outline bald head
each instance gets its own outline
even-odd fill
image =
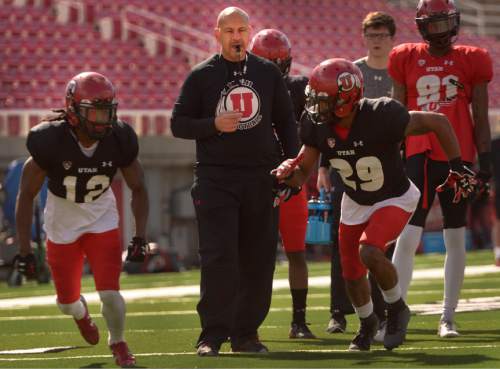
[[[217,25],[214,30],[214,35],[221,48],[221,54],[226,60],[233,61],[240,61],[246,57],[246,50],[249,40],[251,30],[251,26],[249,24],[249,16],[245,11],[237,7],[228,7],[221,11],[217,19]]]
[[[225,23],[228,18],[236,16],[239,17],[247,24],[249,23],[249,18],[248,13],[247,13],[243,10],[241,8],[235,7],[228,7],[226,8],[220,12],[217,18],[217,28],[221,28],[221,26]]]

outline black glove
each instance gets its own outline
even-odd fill
[[[273,206],[275,207],[279,206],[282,202],[286,202],[287,201],[293,196],[297,194],[301,191],[301,187],[292,187],[287,185],[283,182],[281,183],[275,183],[274,187],[273,188],[273,192],[275,197]]]
[[[143,262],[149,250],[149,244],[141,237],[133,237],[128,246],[127,255],[126,260],[132,262]]]
[[[477,182],[475,194],[475,200],[482,200],[488,198],[489,194],[490,187],[489,182],[491,178],[491,152],[483,152],[478,154],[479,170],[475,177]]]
[[[485,199],[489,197],[490,186],[489,181],[491,178],[491,173],[487,172],[480,171],[476,174],[475,178],[477,182],[475,193],[475,199],[481,201],[479,200]]]
[[[450,169],[449,174],[445,182],[437,187],[436,190],[438,192],[442,192],[448,188],[454,189],[454,194],[453,203],[458,203],[462,198],[466,198],[475,191],[477,183],[476,174],[466,166],[462,164],[461,160],[457,158],[451,161],[450,162]]]
[[[20,256],[22,255],[17,254],[14,259],[14,266],[20,274],[22,274],[28,279],[35,279],[37,276],[36,265],[36,261],[35,257],[33,253],[30,253],[25,256]]]

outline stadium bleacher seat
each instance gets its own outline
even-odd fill
[[[12,0],[4,0],[0,9],[0,88],[0,108],[49,108],[59,101],[69,77],[85,70],[95,70],[107,75],[116,83],[121,109],[171,109],[184,79],[194,58],[180,49],[171,49],[164,41],[158,41],[157,55],[148,55],[141,35],[136,31],[129,30],[125,39],[121,17],[125,9],[139,9],[184,25],[203,36],[197,36],[176,28],[169,30],[172,37],[200,50],[213,53],[212,34],[216,15],[222,8],[233,4],[228,0],[217,0],[202,2],[198,0],[172,0],[167,2],[158,0],[116,0],[112,1],[80,0],[84,14],[82,19],[76,6],[65,24],[57,23],[53,0],[26,1],[24,6],[15,6]],[[367,12],[377,9],[391,13],[397,20],[397,42],[420,41],[414,22],[414,10],[391,5],[385,0],[360,1],[342,0],[297,0],[291,1],[269,0],[240,0],[238,4],[249,12],[256,31],[264,27],[279,28],[289,35],[292,42],[294,62],[310,68],[328,57],[356,59],[366,54],[360,39],[360,23]],[[500,42],[490,37],[482,37],[464,32],[460,34],[459,42],[479,45],[488,49],[494,60],[500,59]],[[125,14],[130,22],[159,33],[166,32],[165,22],[130,11]],[[496,83],[500,75],[500,65],[494,62],[495,80],[490,85],[490,106],[500,107],[500,84]],[[111,17],[113,24],[113,37],[109,41],[101,39],[97,24],[103,17]],[[167,131],[168,122],[150,117],[142,128],[153,134]]]

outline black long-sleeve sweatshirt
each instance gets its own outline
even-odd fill
[[[171,128],[173,135],[180,138],[196,140],[197,152],[197,168],[205,167],[224,168],[257,168],[270,169],[280,162],[281,158],[273,131],[272,121],[287,158],[296,156],[299,148],[294,113],[291,100],[285,84],[279,70],[273,63],[247,52],[247,59],[239,63],[230,62],[217,54],[195,67],[185,81],[172,113]],[[238,110],[243,113],[236,132],[222,134],[215,129],[215,117],[219,112]]]

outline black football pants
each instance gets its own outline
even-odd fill
[[[267,171],[246,172],[245,176],[228,175],[200,176],[196,179],[192,189],[192,195],[197,217],[199,234],[199,249],[201,268],[200,300],[197,306],[202,328],[198,343],[206,341],[219,345],[230,337],[232,344],[242,342],[257,335],[257,331],[269,311],[278,237],[278,208],[273,208],[272,180]]]

